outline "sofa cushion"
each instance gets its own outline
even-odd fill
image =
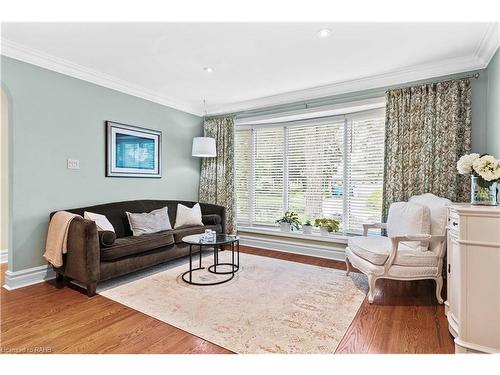
[[[220,225],[206,225],[204,226],[197,226],[187,227],[176,229],[173,230],[174,238],[176,244],[178,243],[182,243],[182,238],[191,235],[204,233],[206,229],[210,229],[219,232],[221,228]]]
[[[209,215],[204,215],[202,216],[202,220],[204,225],[220,225],[222,222],[220,215],[216,214],[207,214]]]
[[[174,244],[174,240],[173,231],[169,230],[150,234],[146,234],[139,236],[130,236],[116,239],[115,243],[111,246],[101,248],[100,252],[101,260],[108,261],[118,259],[127,256],[145,252],[162,247],[168,246]]]
[[[198,202],[192,207],[187,207],[179,203],[177,206],[177,211],[176,218],[174,226],[174,229],[178,229],[186,227],[197,226],[203,226],[202,217],[201,207]]]
[[[83,216],[85,220],[86,219],[91,220],[95,222],[98,230],[101,231],[108,231],[115,232],[115,230],[113,226],[110,222],[106,217],[107,216],[95,213],[85,211]]]
[[[154,210],[148,213],[134,213],[126,212],[133,235],[134,236],[139,236],[145,234],[152,233],[156,233],[172,229],[169,219],[168,212],[168,206],[160,209]]]
[[[392,248],[391,238],[379,236],[367,237],[361,236],[359,237],[353,237],[348,240],[348,248],[357,256],[366,260],[375,265],[384,265],[388,258]],[[402,266],[435,267],[438,263],[438,257],[432,252],[424,252],[416,250],[403,244],[400,244],[396,257],[393,264]]]
[[[115,232],[109,231],[98,231],[98,235],[99,239],[100,247],[107,247],[111,246],[115,243],[116,239],[116,235]]]

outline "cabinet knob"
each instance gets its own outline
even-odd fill
[[[457,226],[459,224],[457,222],[453,222],[452,224],[453,226]]]

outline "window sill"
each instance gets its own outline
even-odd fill
[[[260,227],[238,226],[237,228],[238,234],[250,233],[264,235],[268,235],[278,237],[283,237],[289,239],[297,239],[321,242],[334,243],[339,244],[346,245],[349,237],[352,237],[356,235],[351,235],[329,234],[328,236],[320,234],[320,231],[315,231],[311,234],[304,234],[301,230],[292,232],[283,232],[278,229],[280,228],[270,227]]]

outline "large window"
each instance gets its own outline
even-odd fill
[[[329,217],[341,219],[342,231],[346,233],[359,233],[362,229],[362,223],[380,220],[383,176],[384,142],[384,114],[380,109],[341,116],[337,116],[326,119],[244,126],[236,126],[235,147],[236,169],[236,189],[237,221],[239,225],[271,225],[288,209],[297,212],[303,221],[320,217]]]

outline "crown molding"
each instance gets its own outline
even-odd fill
[[[474,55],[477,58],[487,67],[489,63],[493,57],[498,48],[500,44],[500,28],[498,23],[491,23],[488,27],[483,37],[479,43]]]
[[[402,84],[460,73],[484,69],[487,65],[485,61],[475,56],[460,57],[427,64],[421,64],[398,70],[361,78],[339,82],[329,84],[255,99],[208,108],[208,115],[219,115],[225,113],[233,113],[311,100],[349,93],[373,89],[380,89]]]
[[[347,93],[387,87],[459,73],[485,69],[495,53],[500,43],[500,29],[498,23],[491,23],[484,34],[472,56],[450,59],[432,63],[416,65],[398,70],[351,80],[336,82],[330,84],[262,97],[245,101],[209,106],[207,110],[207,115],[218,115],[228,113],[232,113],[328,97]],[[45,53],[2,38],[1,49],[1,54],[19,60],[124,93],[202,117],[203,113],[200,108],[168,98],[156,92],[129,82]]]
[[[1,54],[14,59],[18,60],[85,81],[143,99],[199,116],[203,114],[199,108],[185,104],[164,96],[156,92],[126,81],[103,73],[72,62],[17,43],[6,39],[2,38],[1,43]]]

